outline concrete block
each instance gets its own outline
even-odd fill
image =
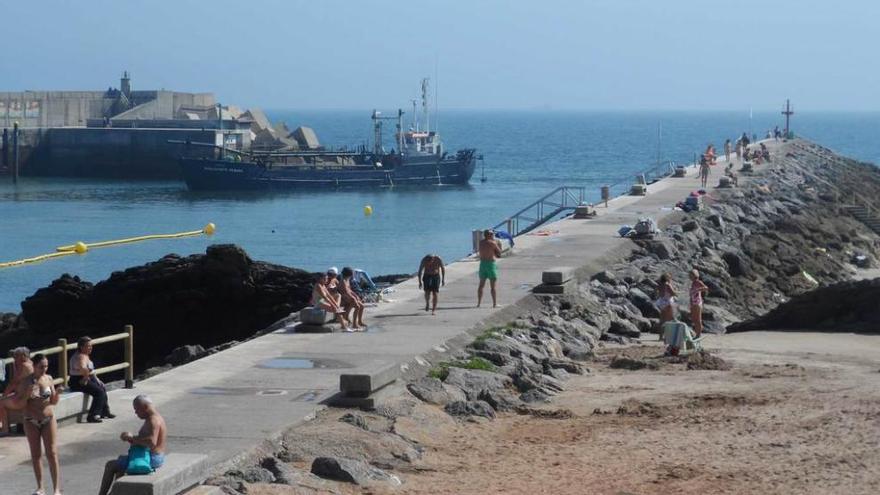
[[[575,293],[577,286],[574,280],[569,280],[561,284],[542,284],[537,286],[532,289],[532,292],[536,294],[551,294],[555,295]]]
[[[686,171],[685,167],[681,166],[676,166],[674,172],[673,176],[677,178],[681,178],[686,176]]]
[[[74,417],[79,421],[87,414],[90,402],[90,397],[80,392],[66,392],[61,395],[58,403],[52,409],[57,420],[62,420]],[[18,410],[9,410],[9,420],[11,424],[20,424],[23,422],[22,411]]]
[[[643,184],[634,184],[631,189],[630,195],[631,194],[632,195],[643,196],[647,194],[647,186]]]
[[[322,309],[311,307],[305,307],[299,313],[300,321],[303,323],[320,325],[334,321],[335,315]]]
[[[346,408],[358,408],[362,410],[369,411],[375,410],[376,406],[376,402],[374,398],[370,397],[348,397],[340,393],[330,398],[327,402],[327,404],[333,407]]]
[[[209,467],[207,455],[198,454],[171,453],[166,456],[165,464],[156,471],[148,475],[127,475],[122,477],[114,483],[112,490],[113,495],[176,495],[196,485],[208,476]]]
[[[733,186],[733,184],[731,178],[726,176],[722,176],[719,180],[718,188],[729,188]]]
[[[596,212],[594,208],[588,205],[578,205],[575,209],[573,217],[577,219],[583,219],[592,217],[596,215]]]
[[[550,284],[559,285],[573,278],[574,268],[570,267],[555,267],[542,272],[542,282],[545,284]]]
[[[208,485],[200,485],[184,492],[184,495],[227,495],[227,493],[223,491],[223,489],[218,486]]]
[[[340,390],[346,397],[367,397],[375,391],[393,382],[399,377],[401,373],[399,365],[393,364],[381,367],[369,372],[354,374],[344,374],[340,375]]]

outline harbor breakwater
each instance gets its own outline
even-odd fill
[[[656,329],[657,312],[652,303],[657,278],[666,271],[673,275],[680,293],[686,293],[688,271],[699,269],[710,290],[705,309],[707,331],[723,332],[730,324],[757,318],[795,296],[854,277],[853,260],[876,265],[878,236],[844,209],[847,194],[875,197],[880,193],[880,175],[874,166],[835,156],[834,161],[803,150],[800,146],[820,148],[801,140],[783,145],[769,166],[742,189],[711,190],[705,211],[682,215],[652,241],[640,241],[629,258],[609,266],[581,288],[580,300],[548,305],[548,318],[558,323],[541,328],[566,328],[571,335],[557,339],[563,344],[563,355],[584,355],[599,338],[631,338]],[[119,331],[123,324],[134,324],[139,337],[136,359],[138,369],[161,363],[174,348],[187,344],[209,347],[247,338],[308,303],[312,277],[305,271],[254,261],[238,247],[220,245],[209,247],[206,254],[183,257],[169,255],[153,263],[118,272],[97,285],[65,275],[24,301],[21,315],[7,314],[0,320],[0,349],[26,344],[34,348],[54,344],[58,337],[72,339],[84,334],[98,336]],[[529,328],[539,320],[519,320],[518,327]],[[483,358],[503,361],[489,351],[483,350]],[[686,322],[690,317],[682,310],[681,317]]]
[[[576,293],[557,296],[534,295],[519,303],[526,310],[506,324],[487,328],[469,344],[433,363],[428,376],[407,380],[405,387],[383,398],[374,412],[337,414],[289,430],[270,448],[263,448],[244,458],[235,468],[207,480],[208,484],[224,486],[225,493],[251,493],[265,483],[284,484],[333,491],[337,482],[394,487],[427,467],[423,464],[424,444],[443,421],[437,411],[478,423],[509,412],[551,419],[570,418],[571,411],[546,406],[572,375],[589,373],[601,341],[629,343],[658,328],[658,313],[652,302],[656,281],[663,272],[672,274],[679,294],[687,294],[687,273],[692,269],[700,270],[710,290],[705,308],[706,331],[722,333],[728,328],[747,329],[787,328],[786,316],[802,328],[850,332],[858,321],[860,330],[876,332],[876,280],[852,282],[860,267],[877,265],[880,236],[850,215],[842,196],[854,192],[866,195],[880,193],[880,175],[873,166],[835,157],[835,164],[787,143],[768,165],[740,189],[713,190],[706,210],[673,217],[655,240],[639,241],[632,252],[581,282]],[[726,370],[729,364],[705,351],[688,356],[661,358],[686,365],[686,369]],[[639,369],[657,364],[640,359],[616,358],[605,364],[613,368]],[[819,299],[825,302],[797,317],[797,312]],[[651,414],[624,408],[618,415]],[[679,317],[686,321],[690,318],[683,310]]]

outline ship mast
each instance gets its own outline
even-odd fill
[[[429,82],[429,78],[423,78],[421,81],[421,95],[423,112],[425,117],[425,132],[428,133],[430,132],[429,107],[428,92]]]

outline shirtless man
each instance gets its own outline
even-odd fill
[[[436,310],[440,286],[445,284],[445,269],[444,264],[441,258],[434,254],[427,254],[421,261],[418,271],[419,289],[424,287],[425,305],[425,311],[429,311],[429,299],[432,298],[431,315],[436,314]]]
[[[0,395],[0,428],[0,437],[9,434],[8,410],[21,409],[24,405],[24,401],[15,401],[18,386],[22,379],[33,374],[34,370],[33,364],[30,358],[30,352],[28,348],[24,347],[19,347],[13,350],[13,370],[12,375],[6,387]]]
[[[136,436],[126,431],[119,436],[121,440],[132,445],[138,445],[148,448],[150,452],[150,463],[153,470],[159,469],[163,464],[165,455],[167,430],[165,421],[156,409],[151,399],[145,395],[138,395],[133,401],[133,406],[136,416],[145,421]],[[113,483],[117,479],[125,474],[128,467],[128,456],[125,455],[106,463],[99,494],[100,495],[107,495]]]
[[[493,230],[486,230],[484,233],[484,239],[479,242],[479,253],[480,259],[478,297],[477,307],[480,307],[486,280],[490,280],[490,290],[493,302],[493,307],[497,307],[496,285],[497,275],[497,264],[496,259],[501,256],[501,245],[499,241],[495,239]]]

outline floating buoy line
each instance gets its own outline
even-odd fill
[[[203,229],[170,234],[156,234],[133,237],[115,240],[87,243],[80,241],[74,244],[57,247],[55,252],[24,259],[6,262],[0,262],[0,268],[5,268],[19,266],[43,261],[74,254],[84,254],[93,248],[97,248],[144,241],[149,240],[182,238],[203,235],[211,236],[216,232],[216,226],[212,223],[208,223]]]

